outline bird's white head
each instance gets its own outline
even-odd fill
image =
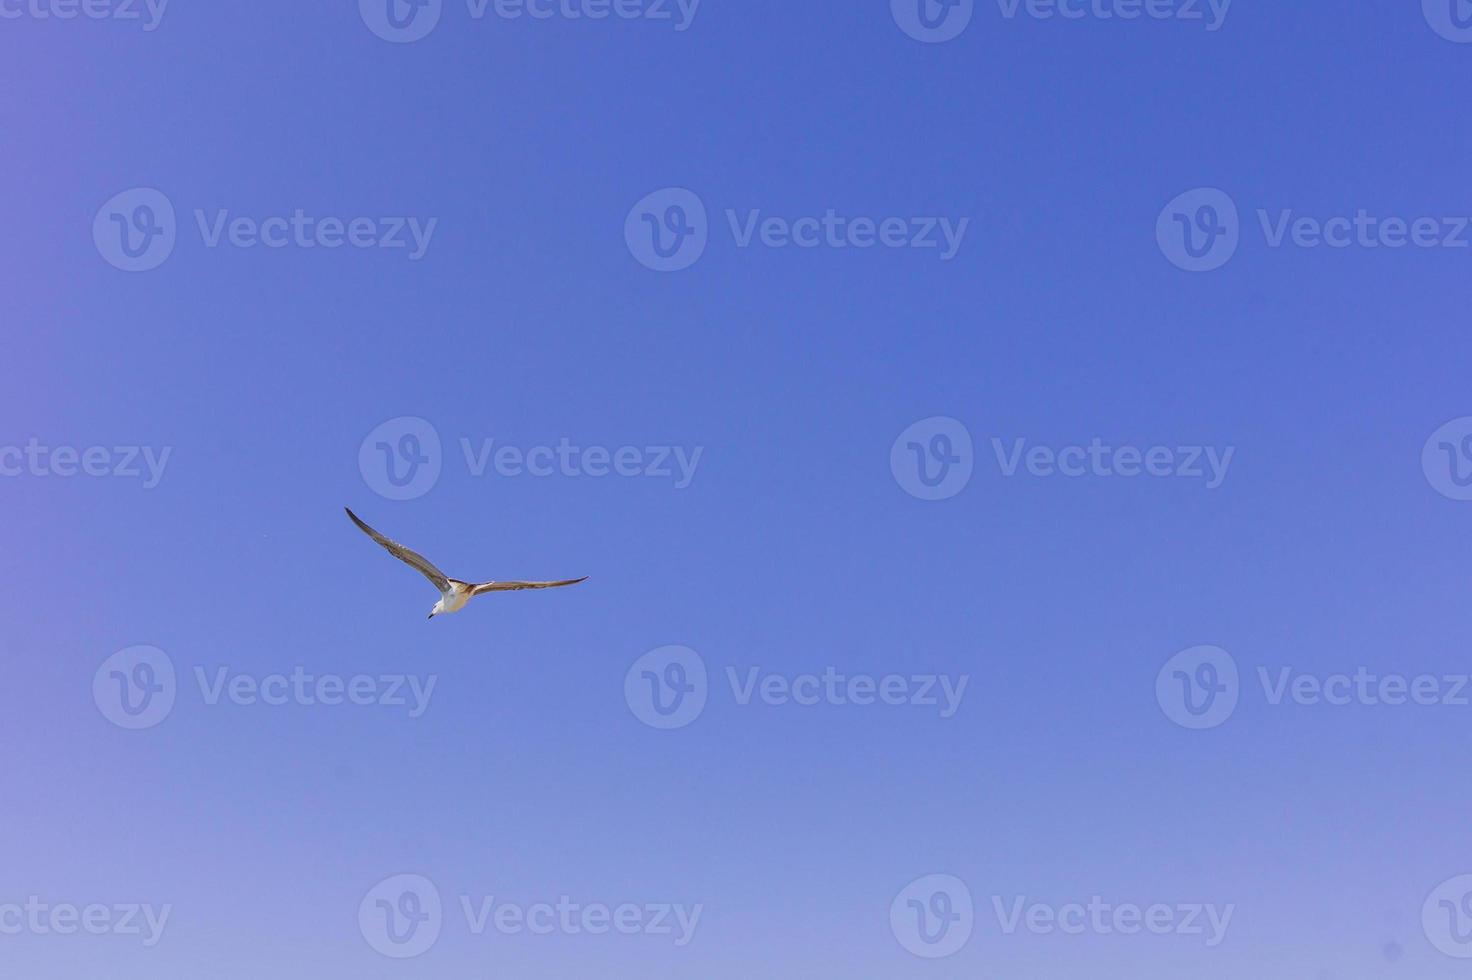
[[[430,612],[428,618],[431,619],[445,611],[443,601],[438,601]]]

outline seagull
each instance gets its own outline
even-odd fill
[[[586,576],[577,579],[556,581],[496,581],[476,584],[449,578],[423,556],[381,534],[363,521],[346,506],[345,512],[360,529],[395,557],[419,571],[440,591],[441,597],[429,614],[429,620],[439,614],[458,612],[474,597],[485,593],[550,588],[574,585],[586,581]]]

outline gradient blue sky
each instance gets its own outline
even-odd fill
[[[1216,643],[1243,667],[1448,673],[1472,669],[1464,542],[1472,507],[1435,493],[1419,465],[1422,443],[1445,420],[1468,415],[1472,250],[1268,249],[1251,213],[1472,215],[1464,90],[1472,49],[1437,37],[1417,3],[1234,3],[1222,30],[1177,22],[1007,19],[989,2],[955,41],[922,45],[899,31],[886,3],[705,2],[688,32],[652,22],[472,19],[456,0],[424,41],[391,45],[370,33],[353,3],[175,4],[155,32],[112,21],[0,20],[7,331],[2,444],[173,446],[164,481],[4,477],[7,682],[0,687],[5,783],[0,901],[172,903],[166,938],[153,950],[121,937],[0,936],[0,973],[35,978],[781,977],[1440,978],[1465,972],[1422,935],[1421,902],[1439,882],[1470,871],[1467,707],[1269,707],[1250,682],[1231,721],[1207,733],[1172,725],[1154,701],[1156,671],[1181,648]],[[697,938],[684,950],[659,937],[471,936],[453,914],[433,951],[407,963],[380,958],[357,931],[357,904],[374,883],[400,871],[429,875],[446,895],[705,904]],[[92,673],[115,650],[153,643],[188,671],[438,674],[440,687],[422,719],[389,709],[207,705],[186,675],[173,715],[148,732],[114,728],[91,701]],[[988,909],[990,897],[1236,904],[1228,940],[1214,950],[1182,938],[1000,935]],[[737,706],[718,677],[727,664],[776,672],[968,673],[972,682],[955,719],[914,708]],[[1228,481],[1210,493],[1193,481],[1001,477],[991,440],[1238,447]],[[723,226],[726,207],[780,215],[969,216],[962,252],[737,249]],[[193,211],[439,218],[429,253],[204,248]],[[695,480],[470,477],[460,440],[705,447]],[[915,959],[890,935],[889,902],[908,881],[935,871],[961,876],[979,901],[976,935],[952,959]],[[636,263],[623,241],[624,217],[639,198],[667,185],[694,189],[713,217],[711,247],[692,269],[662,276]],[[1236,258],[1209,275],[1177,270],[1155,246],[1156,215],[1175,194],[1208,185],[1232,195],[1247,225]],[[697,649],[717,679],[704,715],[679,732],[646,728],[623,702],[624,671],[664,643]],[[90,230],[104,201],[139,185],[161,189],[180,211],[180,244],[163,267],[131,276],[102,261]],[[445,475],[419,500],[385,501],[358,472],[358,444],[378,423],[405,414],[430,419],[446,443]],[[915,420],[957,417],[978,443],[975,478],[949,501],[915,500],[889,474],[890,443]],[[497,596],[427,624],[433,591],[352,529],[343,505],[465,578],[593,576],[577,590]]]

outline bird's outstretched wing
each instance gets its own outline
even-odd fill
[[[449,592],[449,580],[441,571],[425,558],[412,550],[401,545],[382,535],[359,518],[350,509],[345,508],[346,513],[358,527],[395,557],[421,572],[441,592]]]
[[[471,595],[473,596],[491,592],[549,588],[575,585],[587,580],[587,575],[579,579],[555,581],[509,581],[491,582],[473,585]]]

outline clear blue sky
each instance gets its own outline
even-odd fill
[[[161,479],[67,476],[60,461],[0,477],[7,532],[0,901],[172,905],[156,947],[125,936],[0,935],[0,973],[35,978],[783,977],[1438,978],[1464,974],[1426,935],[1421,905],[1440,883],[1469,871],[1468,706],[1271,705],[1256,672],[1444,674],[1472,670],[1465,544],[1472,506],[1438,493],[1422,470],[1422,445],[1446,421],[1470,415],[1472,248],[1271,247],[1256,215],[1464,218],[1472,212],[1465,91],[1472,47],[1439,37],[1419,3],[1233,3],[1218,31],[1197,20],[1040,19],[979,0],[965,32],[941,44],[909,38],[884,0],[841,3],[704,0],[691,21],[475,18],[463,0],[446,0],[433,32],[409,44],[375,37],[355,3],[169,4],[160,22],[38,18],[48,0],[0,0],[0,58],[7,384],[0,447],[169,447]],[[566,895],[581,903],[701,903],[701,921],[687,947],[658,935],[472,935],[458,897],[529,904]],[[1097,895],[1110,902],[1234,904],[1224,943],[1159,936],[1003,934],[991,897],[1060,905]],[[1225,480],[1002,475],[991,444],[1234,447]],[[741,673],[969,676],[955,717],[917,706],[739,704],[725,668]],[[194,670],[262,678],[299,667],[314,675],[436,675],[429,708],[207,703]],[[726,216],[825,217],[970,220],[958,249],[739,247]],[[436,220],[425,249],[208,246],[194,215]],[[475,446],[699,447],[693,478],[471,473],[460,440]],[[378,883],[401,872],[427,876],[445,899],[441,938],[418,960],[383,958],[359,931],[358,906]],[[1236,713],[1207,732],[1175,725],[1156,702],[1156,674],[1175,653],[1205,643],[1228,650],[1243,676]],[[909,882],[932,873],[961,878],[976,901],[974,935],[949,959],[913,957],[891,930],[890,905]],[[114,652],[142,643],[165,651],[179,674],[173,711],[146,731],[111,725],[93,698],[93,676]],[[639,657],[666,644],[690,647],[710,671],[705,711],[677,731],[646,726],[625,700],[625,675]],[[352,528],[343,505],[466,579],[592,577],[576,589],[482,597],[461,614],[425,622],[434,591]],[[1220,188],[1240,212],[1238,251],[1212,272],[1182,271],[1155,240],[1162,208],[1194,188]],[[948,500],[917,499],[890,472],[899,433],[933,415],[958,419],[974,442],[971,481]],[[689,189],[707,209],[705,253],[680,272],[646,269],[624,238],[635,202],[669,187]],[[131,188],[156,188],[176,210],[173,254],[150,272],[120,271],[93,241],[100,208]],[[379,424],[425,418],[442,441],[439,480],[414,499],[388,500],[359,469],[360,445]]]

